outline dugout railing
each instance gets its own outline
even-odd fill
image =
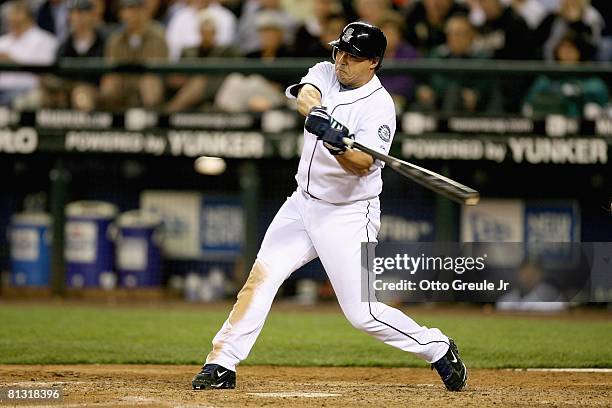
[[[15,64],[7,62],[0,62],[0,71],[23,71],[62,74],[100,74],[112,72],[148,72],[162,74],[178,73],[193,74],[221,74],[230,72],[275,74],[301,76],[307,69],[321,60],[298,58],[290,58],[278,59],[271,63],[254,59],[238,58],[213,58],[184,60],[173,63],[161,62],[152,62],[140,64],[108,64],[103,59],[87,58],[64,58],[49,66]],[[612,75],[612,62],[585,62],[574,64],[562,64],[553,62],[537,61],[434,59],[429,59],[402,61],[385,59],[383,72],[391,74],[428,75],[433,73],[484,76],[530,76],[539,75],[562,76],[585,76],[596,75],[608,80]]]

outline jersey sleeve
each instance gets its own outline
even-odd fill
[[[372,149],[381,153],[388,154],[396,131],[396,114],[393,101],[389,95],[384,95],[386,96],[376,101],[376,108],[368,107],[365,111],[362,118],[359,123],[358,127],[354,133],[356,141]],[[376,159],[375,164],[382,168],[385,164]]]
[[[335,74],[334,71],[334,66],[329,62],[320,62],[310,68],[307,74],[302,78],[298,84],[294,84],[288,87],[285,92],[287,97],[293,99],[297,98],[298,93],[302,86],[309,83],[319,90],[323,99],[329,90]]]

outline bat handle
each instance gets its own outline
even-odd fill
[[[349,147],[353,147],[354,141],[353,139],[347,137],[343,137],[342,142]]]

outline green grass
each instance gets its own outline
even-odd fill
[[[135,363],[200,364],[209,349],[211,339],[226,317],[228,311],[210,310],[203,304],[201,310],[185,309],[55,306],[46,307],[26,305],[2,304],[0,308],[0,363],[29,364],[72,363]],[[411,316],[423,325],[438,327],[456,339],[465,360],[473,367],[490,368],[523,367],[612,367],[612,321],[600,319],[572,320],[486,315],[472,313],[444,315],[418,311]],[[306,313],[273,310],[259,339],[245,365],[271,364],[276,365],[307,366],[329,365],[338,366],[424,366],[423,362],[412,356],[390,347],[352,328],[339,313]]]

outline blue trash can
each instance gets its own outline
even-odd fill
[[[127,288],[146,287],[155,287],[161,285],[161,253],[160,246],[161,222],[160,218],[150,213],[139,210],[133,210],[122,214],[117,221],[116,258],[116,264],[119,277],[120,285]]]
[[[65,242],[66,282],[68,288],[97,288],[112,289],[116,283],[113,264],[114,260],[114,246],[112,234],[112,225],[117,213],[117,207],[110,203],[98,201],[78,201],[67,204],[66,209]]]
[[[52,222],[51,215],[44,213],[20,213],[12,216],[9,231],[11,282],[13,286],[44,287],[49,285],[51,256]]]

